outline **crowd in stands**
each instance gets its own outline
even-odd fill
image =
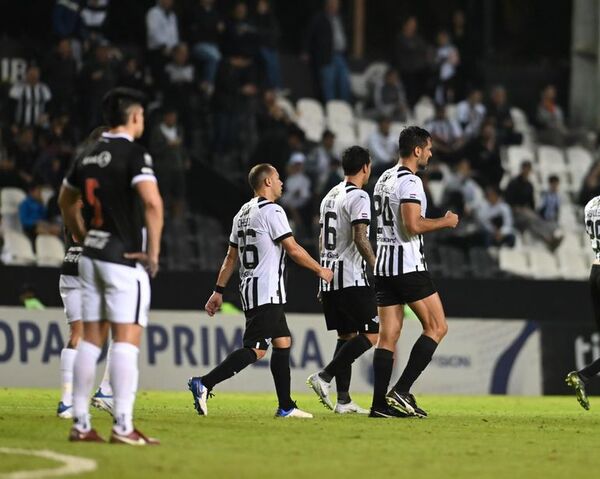
[[[186,210],[186,175],[196,160],[226,171],[229,178],[242,179],[251,165],[269,160],[285,179],[285,193],[281,200],[302,239],[316,238],[318,206],[323,195],[341,179],[339,138],[331,129],[324,128],[319,141],[312,141],[282,100],[289,93],[283,83],[279,55],[280,27],[269,0],[234,1],[226,12],[216,0],[198,0],[185,10],[174,0],[159,0],[145,13],[146,38],[139,38],[136,45],[115,45],[106,30],[110,0],[56,0],[52,21],[56,41],[48,54],[30,63],[23,79],[5,90],[10,106],[1,124],[0,151],[0,188],[15,187],[28,192],[18,211],[23,229],[32,240],[39,233],[61,235],[55,195],[79,145],[91,130],[102,124],[101,101],[106,92],[119,84],[146,92],[148,125],[144,140],[153,158],[160,187],[171,218],[183,217]],[[557,221],[562,199],[560,177],[543,178],[549,184],[541,196],[533,190],[531,161],[523,161],[521,173],[511,178],[504,168],[503,149],[524,142],[523,132],[516,128],[509,91],[500,84],[484,90],[464,13],[457,10],[449,25],[442,25],[431,43],[419,33],[419,19],[409,15],[399,28],[393,52],[384,71],[368,84],[368,95],[360,99],[353,97],[348,59],[349,35],[337,0],[327,0],[308,23],[300,57],[310,71],[323,106],[333,99],[348,102],[361,118],[376,120],[376,126],[363,140],[373,159],[373,179],[397,161],[397,124],[414,123],[421,100],[430,97],[434,108],[423,123],[433,136],[434,160],[424,176],[425,185],[442,181],[443,194],[429,202],[432,217],[450,207],[462,216],[461,226],[446,240],[456,245],[515,246],[516,231],[529,231],[554,251],[563,237]],[[590,135],[568,128],[553,84],[542,89],[535,119],[537,142],[563,147],[588,141]],[[582,183],[579,204],[600,192],[600,166],[596,163]]]

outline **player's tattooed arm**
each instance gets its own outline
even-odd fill
[[[373,251],[372,247],[368,238],[368,225],[364,223],[357,223],[352,226],[353,232],[353,240],[359,252],[370,268],[374,268],[376,259],[376,257]]]

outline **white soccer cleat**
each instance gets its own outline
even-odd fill
[[[338,414],[369,414],[370,411],[359,406],[355,402],[351,401],[351,402],[346,404],[336,403],[335,407],[334,412]]]
[[[319,373],[315,373],[307,378],[307,384],[317,395],[321,403],[330,410],[334,410],[334,406],[329,396],[329,392],[331,387],[331,384],[322,379],[319,375]]]
[[[72,419],[73,415],[72,414],[72,405],[65,405],[62,401],[58,403],[57,412],[57,417],[61,418],[62,419]]]
[[[109,395],[104,393],[99,387],[94,395],[91,399],[91,405],[96,408],[104,411],[112,415],[113,414],[114,402],[112,394]]]
[[[312,414],[304,411],[296,407],[288,410],[278,409],[274,417],[291,418],[296,418],[307,419],[314,418]]]

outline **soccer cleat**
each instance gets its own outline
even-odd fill
[[[417,406],[416,401],[413,395],[409,393],[399,393],[393,389],[386,395],[386,401],[389,406],[398,410],[399,411],[408,415],[423,418],[427,417],[427,413],[422,409]]]
[[[395,409],[387,405],[381,408],[376,408],[372,407],[369,414],[368,418],[406,418],[410,416]]]
[[[317,394],[321,403],[330,410],[334,410],[334,406],[329,396],[329,391],[331,387],[330,383],[323,380],[319,375],[319,373],[315,373],[308,377],[306,382],[309,387]]]
[[[113,413],[113,407],[114,405],[113,396],[111,395],[104,394],[99,387],[94,395],[91,400],[91,405],[96,408],[107,412],[112,415]]]
[[[192,393],[194,400],[194,407],[199,415],[206,416],[208,412],[207,407],[207,401],[209,394],[208,389],[203,385],[200,377],[193,377],[188,380],[188,388]]]
[[[585,389],[585,383],[581,378],[577,371],[571,371],[566,377],[565,382],[571,387],[575,390],[576,396],[578,401],[582,407],[586,410],[590,410],[590,404]]]
[[[352,401],[346,404],[336,403],[335,407],[334,412],[338,414],[350,414],[354,413],[361,414],[369,414],[369,410],[363,408],[356,404],[356,403]]]
[[[312,414],[304,411],[294,406],[293,408],[286,410],[278,408],[275,414],[275,418],[281,417],[284,418],[297,418],[306,419],[313,418]]]
[[[160,445],[160,441],[158,439],[145,436],[141,431],[135,429],[130,433],[126,435],[117,433],[113,428],[110,440],[110,443],[117,444],[125,444],[135,446]]]
[[[95,442],[102,443],[106,442],[93,428],[86,432],[79,431],[76,427],[72,427],[68,439],[72,442]]]
[[[65,405],[62,401],[58,403],[57,412],[57,417],[64,419],[72,419],[72,406],[70,405]]]

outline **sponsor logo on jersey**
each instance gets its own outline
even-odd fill
[[[110,162],[112,158],[111,153],[107,151],[103,151],[96,155],[88,156],[84,157],[82,161],[83,166],[95,164],[102,168],[106,167]]]

